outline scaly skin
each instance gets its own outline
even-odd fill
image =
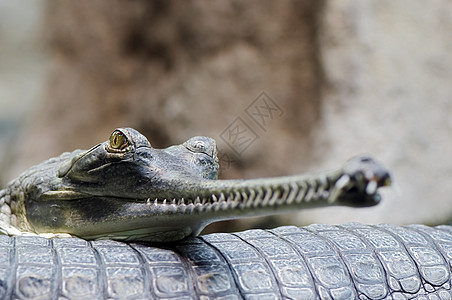
[[[376,205],[380,200],[378,188],[389,184],[390,178],[389,173],[371,158],[362,156],[353,158],[337,170],[319,173],[272,178],[243,180],[217,180],[218,162],[214,140],[206,137],[195,137],[182,144],[164,149],[154,149],[143,135],[131,128],[121,128],[114,131],[109,140],[86,151],[77,150],[46,161],[27,170],[0,192],[0,230],[4,235],[22,235],[37,234],[45,236],[71,235],[91,240],[98,239],[134,240],[160,242],[177,241],[189,236],[197,236],[206,225],[215,221],[278,213],[298,209],[336,205],[359,207]]]
[[[292,226],[279,227],[271,230],[252,230],[236,233],[215,233],[171,244],[128,243],[109,240],[99,241],[87,241],[76,238],[61,238],[47,239],[36,236],[16,237],[0,236],[0,299],[206,299],[300,299],[304,300],[333,299],[343,300],[368,299],[390,300],[399,299],[437,299],[444,300],[451,299],[452,226],[429,227],[421,225],[399,226],[385,224],[381,225],[368,225],[349,223],[336,226],[317,224],[299,228]]]

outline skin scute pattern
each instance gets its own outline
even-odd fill
[[[450,266],[452,262],[452,227],[440,226],[435,228],[419,225],[404,226],[384,225],[373,226],[353,223],[336,226],[317,224],[299,228],[292,226],[281,227],[270,230],[250,230],[234,234],[215,233],[169,245],[154,245],[143,243],[126,243],[112,240],[88,241],[77,238],[58,238],[48,239],[36,236],[0,237],[0,299],[33,299],[260,299],[451,299]]]

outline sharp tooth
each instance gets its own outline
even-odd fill
[[[158,203],[158,198],[155,198],[154,203],[156,206]]]
[[[266,207],[268,205],[268,201],[269,201],[272,195],[272,191],[270,187],[267,187],[265,188],[264,197],[261,203],[261,205],[262,207]],[[249,207],[251,206],[251,201],[249,201],[250,203],[247,203],[247,207]]]
[[[151,202],[150,198],[147,198],[146,203],[146,204],[150,205],[151,203]]]
[[[241,196],[240,192],[236,191],[234,194],[234,198],[233,201],[236,202],[241,200]]]
[[[181,205],[185,205],[185,203],[184,198],[181,198],[180,201],[179,205],[180,204]]]
[[[288,184],[284,184],[282,188],[283,192],[283,193],[280,198],[281,202],[284,202],[287,198],[287,197],[291,190],[290,186]]]
[[[340,190],[341,190],[349,184],[351,179],[350,178],[348,175],[342,175],[337,181],[335,185],[336,188]]]
[[[166,205],[167,200],[166,197],[163,201],[163,204]]]
[[[304,200],[306,193],[306,192],[308,188],[306,183],[304,182],[300,182],[298,192],[295,198],[295,203],[300,203]]]
[[[323,195],[323,191],[324,193],[326,187],[325,182],[323,179],[323,176],[320,176],[319,181],[318,179],[317,194],[316,196],[320,198]]]
[[[348,175],[343,175],[337,180],[331,193],[329,198],[328,199],[328,203],[330,204],[335,202],[339,196],[343,191],[346,186],[350,184],[351,180],[350,176]]]
[[[317,185],[316,181],[310,181],[308,185],[308,189],[306,195],[304,196],[305,200],[303,201],[307,202],[310,202],[313,198],[314,197],[317,186]]]
[[[176,200],[174,197],[172,200],[172,204],[171,202],[172,205],[176,205]]]
[[[225,197],[224,193],[221,193],[220,196],[219,201],[225,201]]]
[[[269,203],[270,206],[273,206],[279,198],[280,194],[280,190],[275,190],[277,191],[274,191],[272,196],[268,203]]]
[[[241,200],[243,203],[247,203],[245,202],[249,201],[253,202],[254,199],[249,199],[252,197],[248,197],[248,194],[244,192],[241,192],[241,196],[242,200]],[[251,191],[250,194],[253,195],[255,194],[251,193],[254,191]]]
[[[296,195],[298,191],[298,188],[296,184],[294,183],[292,183],[290,188],[290,192],[287,197],[286,203],[289,204],[291,204],[295,198]]]
[[[201,202],[201,200],[199,196],[197,196],[194,202],[194,204],[200,204]]]
[[[213,202],[218,202],[218,200],[216,196],[217,195],[212,194],[211,199],[212,197]]]
[[[241,203],[246,204],[245,202],[241,201],[241,196],[239,192],[235,192],[235,196],[233,198],[233,196],[231,193],[230,201],[236,205],[236,206],[240,204]]]
[[[371,195],[375,193],[377,189],[377,182],[374,180],[371,181],[367,184],[366,191],[367,194]]]

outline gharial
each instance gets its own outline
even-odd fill
[[[189,236],[196,236],[208,224],[214,221],[267,214],[299,208],[316,207],[332,205],[367,206],[378,204],[380,197],[376,189],[389,183],[391,177],[385,169],[369,157],[355,157],[339,170],[315,174],[251,180],[217,180],[219,168],[215,140],[200,136],[189,139],[184,144],[156,150],[143,135],[131,128],[121,128],[115,130],[108,141],[101,143],[86,151],[77,150],[46,161],[29,169],[0,192],[2,211],[0,230],[9,235],[22,235],[28,232],[44,234],[66,233],[90,240],[104,238],[163,242],[179,240]]]
[[[339,170],[274,178],[242,180],[217,180],[218,162],[214,140],[206,137],[195,137],[182,144],[164,149],[154,149],[143,135],[131,128],[119,128],[113,132],[109,140],[86,151],[77,150],[46,161],[27,170],[0,192],[0,256],[0,298],[41,299],[57,298],[76,299],[170,298],[185,299],[386,299],[428,298],[451,299],[450,267],[452,263],[452,229],[448,226],[430,227],[419,225],[410,226],[347,224],[333,226],[316,224],[305,227],[281,227],[271,230],[253,230],[231,234],[219,233],[196,237],[205,226],[213,221],[277,213],[302,208],[342,205],[358,207],[375,205],[380,202],[379,188],[390,184],[389,172],[369,156],[358,156],[348,161]]]

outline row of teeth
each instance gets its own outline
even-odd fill
[[[160,199],[158,198],[154,199],[148,198],[145,204],[159,206],[168,206],[176,208],[185,208],[191,210],[217,210],[230,209],[238,207],[243,208],[252,208],[273,206],[277,204],[284,204],[289,205],[293,203],[310,202],[319,199],[326,199],[330,194],[328,182],[320,180],[307,183],[303,182],[287,184],[280,186],[244,190],[226,194],[222,192],[218,195],[213,194],[208,197],[197,197],[193,199],[187,198]]]
[[[336,182],[335,187],[336,189],[341,190],[345,188],[351,183],[351,179],[349,175],[344,175],[339,178],[340,179]],[[371,195],[376,193],[378,188],[378,182],[375,180],[370,180],[367,184],[365,190],[366,194]]]

